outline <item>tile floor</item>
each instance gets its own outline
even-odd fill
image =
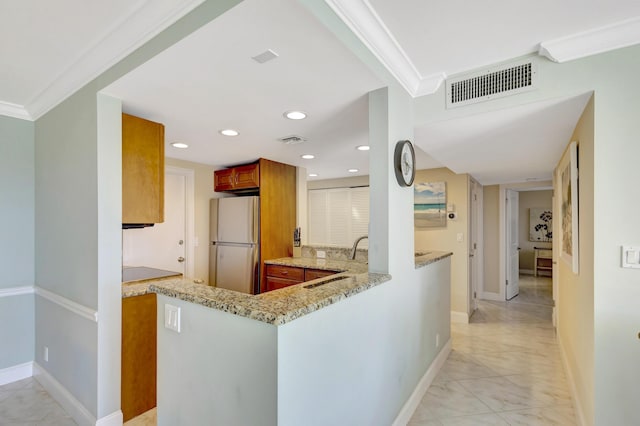
[[[571,399],[551,321],[551,279],[539,278],[523,276],[520,281],[520,295],[509,302],[481,301],[469,324],[452,324],[452,352],[415,412],[409,425],[558,425],[567,426],[576,424]],[[0,387],[0,425],[47,425],[65,426],[76,424],[32,377]],[[126,426],[156,426],[156,410],[154,409],[127,422]]]
[[[510,302],[481,301],[469,324],[452,324],[452,351],[444,366],[428,390],[408,425],[558,425],[567,426],[576,424],[571,397],[551,319],[552,306],[550,278],[522,276],[520,280],[520,294]]]

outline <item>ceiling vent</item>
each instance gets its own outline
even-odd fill
[[[283,143],[287,145],[293,145],[302,143],[307,141],[308,140],[300,136],[294,135],[293,135],[277,139]]]
[[[270,49],[269,49],[264,52],[258,55],[252,57],[253,60],[261,64],[277,58],[279,56],[277,53]]]
[[[530,59],[528,60],[504,64],[479,72],[468,73],[448,80],[446,85],[447,95],[447,108],[451,108],[466,105],[477,103],[512,95],[535,89],[537,81],[537,71],[535,63]]]

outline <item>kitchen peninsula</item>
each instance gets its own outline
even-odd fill
[[[415,259],[415,269],[410,269],[408,278],[366,272],[367,265],[359,262],[342,262],[342,269],[332,261],[298,258],[275,259],[272,263],[343,271],[337,274],[258,295],[244,294],[194,283],[188,279],[166,279],[149,283],[146,292],[158,293],[158,425],[184,424],[227,424],[286,425],[309,424],[391,424],[427,369],[436,357],[445,357],[449,350],[450,253],[432,252]],[[179,333],[165,327],[165,311],[167,307],[180,309]],[[374,383],[388,386],[388,401],[374,401]]]

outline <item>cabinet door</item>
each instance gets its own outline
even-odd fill
[[[304,282],[304,269],[296,267],[275,265],[266,265],[266,273],[267,277],[275,277],[288,279],[297,281],[298,282]]]
[[[156,294],[147,294],[122,299],[122,335],[121,358],[121,406],[123,414],[123,420],[126,421],[143,413],[156,406],[156,338],[157,334],[156,311]]]
[[[226,169],[222,170],[214,171],[214,190],[218,192],[232,190],[234,186],[235,181],[234,176],[234,169]]]
[[[324,270],[316,269],[306,269],[305,272],[305,281],[309,281],[328,276],[338,273],[335,271]]]
[[[286,279],[274,277],[266,276],[266,292],[271,291],[283,288],[300,283],[300,281]]]
[[[260,184],[259,173],[259,164],[251,164],[249,165],[241,166],[234,168],[235,180],[234,189],[243,189],[258,188]]]
[[[164,125],[126,114],[122,114],[122,223],[137,224],[160,223],[164,221]]]

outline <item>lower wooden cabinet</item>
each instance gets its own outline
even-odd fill
[[[156,313],[157,309],[156,294],[146,294],[141,296],[130,297],[122,299],[122,331],[121,364],[121,407],[123,414],[123,420],[126,421],[156,407],[156,381],[157,363],[156,350],[157,332]]]
[[[271,291],[283,288],[304,282],[313,280],[338,273],[339,271],[324,270],[289,266],[273,265],[266,265],[266,291]]]

